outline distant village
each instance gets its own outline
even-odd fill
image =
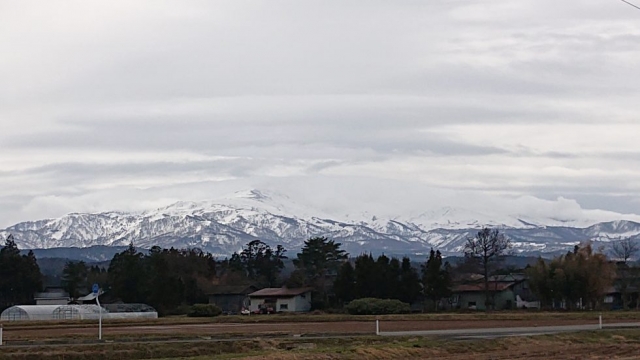
[[[241,251],[224,260],[217,260],[210,254],[197,249],[163,249],[158,247],[142,252],[133,245],[114,256],[107,267],[90,266],[81,261],[67,261],[58,286],[43,286],[43,278],[33,253],[22,255],[10,235],[0,251],[0,308],[2,321],[92,319],[103,315],[107,318],[154,318],[173,315],[204,316],[320,312],[345,313],[356,315],[459,311],[635,309],[639,308],[640,270],[634,262],[640,249],[633,239],[616,240],[610,249],[593,249],[587,241],[555,259],[540,259],[534,264],[521,268],[505,265],[504,259],[509,253],[512,242],[497,229],[484,228],[468,239],[461,254],[465,259],[452,265],[435,249],[420,264],[407,258],[366,255],[351,256],[341,249],[341,244],[325,237],[316,237],[305,241],[303,248],[292,258],[281,245],[273,248],[258,239],[247,243]],[[291,259],[294,268],[284,273],[284,261]]]

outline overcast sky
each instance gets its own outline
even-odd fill
[[[0,225],[84,211],[149,209],[175,201],[209,199],[234,188],[261,187],[292,192],[302,202],[312,198],[343,204],[364,199],[391,212],[403,212],[406,207],[435,206],[476,201],[473,196],[491,196],[505,201],[540,198],[542,203],[640,214],[640,66],[640,11],[617,0],[509,0],[215,1],[0,1]]]

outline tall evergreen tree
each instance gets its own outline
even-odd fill
[[[371,254],[364,254],[357,257],[355,261],[355,277],[356,281],[355,292],[355,298],[375,297],[379,279],[377,277],[376,266],[376,262]]]
[[[411,304],[417,300],[421,291],[420,277],[417,271],[412,265],[410,259],[405,256],[402,260],[400,272],[398,298],[400,301]]]
[[[239,255],[240,260],[246,273],[249,278],[255,281],[262,282],[267,286],[274,287],[276,284],[278,276],[284,267],[283,260],[288,258],[284,255],[287,250],[279,244],[274,251],[269,245],[259,240],[254,240],[249,242]]]
[[[5,245],[0,250],[0,311],[7,307],[19,304],[32,304],[34,293],[40,290],[42,286],[42,276],[35,257],[32,251],[25,255],[21,255],[19,250],[11,233],[5,241]]]
[[[153,247],[150,252],[147,258],[148,273],[149,275],[147,288],[149,289],[147,300],[150,305],[157,309],[160,314],[165,314],[176,308],[185,301],[184,286],[178,274],[174,272],[169,261],[170,251],[165,251],[158,247]]]
[[[334,289],[338,303],[345,304],[356,298],[356,280],[355,271],[350,261],[345,261],[342,265],[339,270],[338,275],[334,283]]]
[[[437,310],[439,301],[443,298],[450,296],[451,292],[451,279],[447,264],[443,264],[442,257],[440,251],[435,251],[431,249],[429,257],[422,269],[422,277],[424,293],[425,297],[433,302],[435,310]]]
[[[300,252],[293,261],[296,268],[304,273],[305,277],[305,283],[314,287],[314,299],[322,299],[321,304],[316,303],[316,305],[325,306],[328,301],[328,295],[331,291],[332,282],[331,279],[336,275],[341,264],[348,256],[344,250],[340,249],[341,245],[325,237],[315,237],[306,241]]]
[[[392,287],[395,287],[395,283],[397,280],[397,272],[396,274],[392,271],[389,258],[383,254],[379,256],[376,260],[374,268],[374,275],[377,280],[375,283],[373,290],[373,297],[377,298],[386,299],[393,298]]]
[[[122,252],[115,255],[110,263],[108,273],[108,277],[112,292],[115,297],[118,297],[127,303],[144,303],[147,299],[147,275],[144,260],[144,254],[137,251],[133,244],[130,244],[128,248]]]
[[[88,281],[88,269],[84,261],[80,261],[76,262],[72,261],[68,261],[65,265],[62,275],[62,286],[69,294],[71,298],[76,299],[81,296],[86,294],[81,293],[87,291],[89,286]]]

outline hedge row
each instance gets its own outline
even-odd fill
[[[358,315],[373,315],[396,314],[401,314],[410,313],[411,309],[410,305],[395,299],[360,298],[362,299],[354,300],[347,304],[346,309],[349,314]]]
[[[186,316],[193,317],[214,317],[219,315],[223,312],[219,307],[213,304],[196,304],[191,306]]]

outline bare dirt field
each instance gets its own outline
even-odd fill
[[[245,323],[195,323],[191,324],[155,323],[141,325],[105,324],[103,334],[105,339],[118,339],[126,337],[145,338],[181,338],[199,336],[206,336],[216,338],[287,335],[358,335],[375,333],[375,320],[364,321],[275,322]],[[597,324],[597,318],[585,318],[581,319],[542,317],[538,319],[532,318],[520,319],[490,319],[429,320],[425,319],[411,320],[407,318],[400,320],[381,320],[379,329],[384,332],[463,329],[510,327],[532,327]],[[96,337],[97,331],[97,324],[82,323],[77,325],[71,324],[52,326],[43,325],[41,326],[9,327],[5,329],[4,339],[9,343],[13,341],[67,339]],[[613,319],[606,323],[623,322],[627,319]]]
[[[495,339],[457,340],[417,337],[392,338],[376,336],[314,339],[259,338],[219,342],[205,341],[141,343],[122,343],[54,346],[42,347],[32,346],[24,348],[14,347],[0,347],[0,359],[19,360],[35,359],[42,360],[103,360],[126,359],[204,360],[223,359],[263,359],[267,360],[328,359],[428,359],[460,360],[465,359],[483,360],[522,359],[526,360],[557,359],[640,359],[640,330],[617,330],[613,331],[588,331],[584,332]]]

